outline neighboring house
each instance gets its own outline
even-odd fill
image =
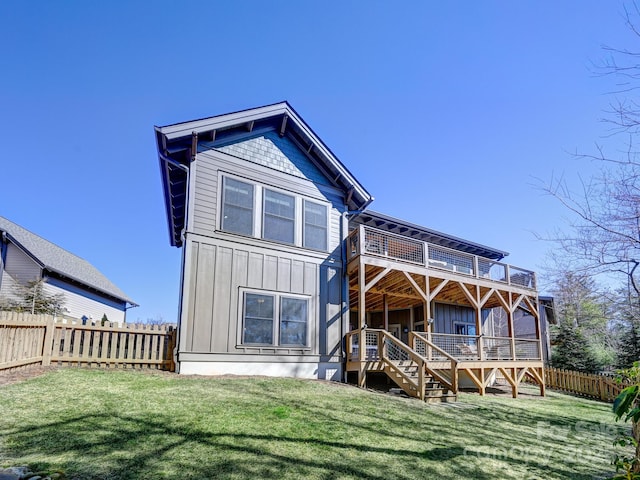
[[[59,314],[79,319],[83,317],[99,322],[105,314],[110,322],[125,322],[127,308],[138,306],[115,285],[87,261],[40,237],[0,216],[0,297],[12,298],[16,284],[25,285],[29,282],[43,280],[46,294],[64,294],[64,310]]]
[[[397,370],[402,359],[433,360],[426,370],[454,391],[467,380],[481,391],[500,373],[512,384],[516,396],[519,382],[526,374],[543,386],[538,303],[534,273],[499,262],[507,253],[366,209],[373,198],[289,104],[285,102],[244,111],[155,128],[171,245],[183,248],[177,358],[180,373],[278,375],[340,380],[353,371],[362,385],[368,372],[383,371],[406,390],[424,397],[424,382]],[[514,323],[523,311],[531,313],[534,338],[519,338]],[[360,333],[366,332],[366,348],[358,349]],[[504,310],[502,327],[495,309]],[[388,356],[392,349],[399,358]]]

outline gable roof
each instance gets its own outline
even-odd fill
[[[499,261],[509,254],[507,252],[500,250],[421,226],[390,216],[370,210],[366,210],[351,218],[352,223],[367,225],[375,228],[410,237],[430,243],[450,248],[486,258]]]
[[[137,305],[123,292],[87,261],[69,252],[47,240],[0,216],[0,232],[33,259],[43,269],[57,274],[68,279],[78,282],[102,293],[135,306]]]
[[[186,224],[186,212],[188,169],[191,162],[198,150],[198,142],[204,140],[209,145],[226,144],[236,139],[261,132],[276,131],[281,136],[287,136],[334,185],[345,192],[348,208],[352,210],[362,210],[374,199],[344,165],[302,119],[286,101],[270,105],[202,119],[159,127],[155,127],[156,137],[171,244],[175,246],[181,246],[182,242],[181,234]]]

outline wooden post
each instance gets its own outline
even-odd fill
[[[424,401],[425,399],[425,366],[424,362],[420,359],[419,366],[419,376],[418,380],[419,398]]]
[[[53,349],[53,342],[55,329],[55,325],[54,318],[50,317],[47,321],[45,328],[45,333],[43,341],[42,350],[42,366],[48,366],[51,364],[51,360]]]
[[[509,296],[509,308],[507,313],[508,325],[508,330],[510,341],[511,359],[515,361],[516,360],[515,339],[515,334],[513,318],[514,309],[513,302],[512,293],[509,293],[508,298]]]
[[[483,343],[482,320],[482,311],[480,301],[480,294],[479,285],[476,285],[475,291],[476,297],[476,302],[474,306],[475,314],[476,331],[477,339],[477,354],[480,361],[484,361],[484,347]],[[477,270],[477,257],[474,257],[476,272]]]
[[[388,299],[387,294],[383,294],[383,327],[385,331],[389,331],[389,310]]]
[[[364,327],[366,323],[366,296],[365,287],[366,281],[365,270],[365,266],[362,255],[359,257],[358,278],[358,302],[359,332],[359,360],[358,381],[358,385],[363,388],[366,383],[365,357],[366,353],[366,335],[364,331]],[[364,229],[362,225],[360,225],[360,242],[364,242]]]

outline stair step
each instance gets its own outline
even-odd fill
[[[453,403],[457,402],[457,395],[453,394],[448,394],[446,395],[445,395],[434,397],[425,396],[425,403],[431,404],[448,403]]]

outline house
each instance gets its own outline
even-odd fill
[[[409,394],[426,399],[435,384],[455,394],[460,386],[471,385],[482,392],[498,376],[509,382],[515,394],[524,375],[533,379],[544,392],[537,291],[535,273],[500,262],[508,253],[369,210],[373,198],[287,102],[155,128],[170,241],[183,252],[178,334],[177,363],[180,373],[277,375],[339,380],[354,376],[362,386],[370,374],[384,372]],[[514,321],[527,316],[535,338],[518,338]]]
[[[110,322],[125,322],[127,309],[137,305],[124,293],[90,263],[16,224],[0,216],[0,297],[11,298],[15,293],[15,285],[25,285],[33,281],[44,281],[44,291],[48,294],[64,294],[64,306],[59,314],[78,319],[84,318],[100,321],[105,314]]]

